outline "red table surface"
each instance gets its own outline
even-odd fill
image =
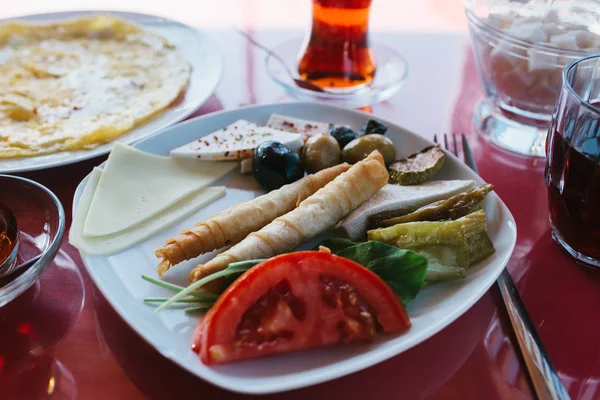
[[[448,120],[445,133],[467,133],[483,179],[494,184],[497,192],[513,213],[518,225],[518,242],[508,267],[534,323],[565,386],[573,399],[599,399],[600,359],[600,274],[577,265],[551,238],[549,231],[546,192],[543,176],[544,160],[514,156],[489,145],[474,133],[471,121],[472,110],[481,92],[470,50],[463,36],[455,56],[459,67],[453,79],[454,95],[440,100],[431,82],[411,82],[410,74],[405,88],[389,100],[372,108],[375,115],[409,127],[415,126],[414,116],[406,112],[411,96],[419,90],[418,85],[427,85],[428,106],[421,109],[419,134],[429,138],[445,132],[428,130],[428,120],[436,109],[444,109]],[[497,289],[495,285],[474,306],[454,323],[427,341],[381,364],[336,380],[296,391],[260,397],[283,399],[327,398],[363,399],[375,396],[379,399],[526,399],[534,397],[509,323]],[[62,249],[72,257],[84,275],[86,296],[83,312],[54,356],[72,373],[79,399],[157,399],[178,398],[229,399],[247,397],[217,388],[189,374],[161,356],[128,327],[96,289],[85,271],[78,252],[64,240]],[[224,78],[216,93],[195,115],[251,103],[264,103],[286,100],[283,91],[267,80],[262,61],[264,56],[233,34],[220,41],[242,51],[226,50],[226,66]],[[22,174],[47,186],[57,194],[65,207],[70,225],[72,200],[75,188],[94,166],[103,161],[102,157],[69,166]],[[407,46],[415,40],[423,45],[423,58],[444,51],[444,35],[407,37],[397,32],[386,37],[388,43],[400,40]],[[281,37],[271,33],[262,33],[261,40],[276,45]],[[241,64],[241,75],[232,66]]]

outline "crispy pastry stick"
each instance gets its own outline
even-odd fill
[[[170,267],[181,262],[222,247],[240,242],[249,234],[260,229],[278,217],[292,210],[302,201],[330,182],[336,177],[349,169],[350,165],[344,163],[318,172],[251,200],[234,206],[217,214],[205,221],[198,223],[192,229],[184,231],[175,237],[167,240],[163,246],[155,251],[156,256],[162,259],[157,268],[159,276],[163,275]]]
[[[218,255],[206,264],[196,267],[190,274],[190,281],[194,282],[203,277],[224,269],[230,263],[250,259],[270,257],[284,252],[293,250],[309,239],[331,228],[339,221],[380,190],[388,181],[388,172],[384,164],[383,158],[379,152],[375,151],[365,159],[352,166],[348,171],[340,175],[331,182],[301,203],[297,208],[278,218],[260,230],[252,233],[235,246],[225,252]]]

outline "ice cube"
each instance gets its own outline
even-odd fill
[[[548,38],[547,33],[542,30],[540,21],[529,20],[515,20],[511,26],[504,31],[507,33],[518,38],[530,41],[535,43],[546,42]]]
[[[559,14],[558,10],[555,8],[547,12],[543,19],[543,24],[552,25],[559,27],[562,27],[563,23],[563,20]]]
[[[510,27],[513,21],[514,13],[508,12],[492,12],[487,16],[486,22],[490,25],[498,29],[502,30],[506,29]]]
[[[512,18],[517,14],[522,4],[515,4],[514,0],[494,0],[489,6],[489,14],[504,14]]]
[[[549,38],[549,42],[557,47],[561,49],[568,50],[576,50],[574,51],[581,49],[577,42],[577,32],[571,31],[566,31],[568,32],[551,35]]]
[[[554,9],[549,12],[542,22],[542,27],[550,36],[577,30],[587,30],[586,26],[578,16],[576,15],[574,10],[567,4],[560,3],[560,8]],[[559,6],[558,2],[555,6]]]
[[[526,52],[524,51],[522,47],[518,47],[513,44],[505,40],[501,40],[492,47],[491,55],[492,63],[499,64],[506,64],[506,68],[510,68],[521,62],[526,62],[527,58]]]
[[[526,3],[521,3],[517,6],[518,8],[518,17],[530,19],[536,19],[539,23],[547,14],[548,8],[548,4],[550,0],[530,0]]]
[[[569,6],[565,12],[565,16],[564,18],[565,24],[569,24],[573,25],[573,28],[594,30],[600,26],[600,2],[596,1],[577,1],[579,2],[572,1],[567,3]]]
[[[544,20],[544,24],[554,25],[555,29],[566,31],[594,31],[600,28],[600,2],[596,0],[590,1],[574,1],[554,1],[552,5],[552,9],[548,14]],[[549,32],[551,34],[560,32]]]
[[[543,70],[554,69],[561,64],[559,64],[559,58],[556,54],[551,54],[542,50],[534,48],[529,48],[527,51],[529,58],[528,71],[538,71]]]
[[[551,21],[544,20],[541,25],[543,31],[549,36],[565,33],[567,30],[563,24],[561,22]]]

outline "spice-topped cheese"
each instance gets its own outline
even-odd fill
[[[305,137],[309,137],[318,134],[327,133],[330,126],[330,123],[300,119],[277,114],[272,114],[269,119],[266,125],[268,127],[288,132],[299,133]]]
[[[303,144],[303,140],[300,134],[285,132],[281,130],[268,127],[259,126],[246,120],[239,120],[222,129],[209,134],[171,151],[171,155],[175,157],[198,158],[204,160],[230,160],[241,159],[252,157],[255,148],[264,141],[275,141],[283,144],[292,150],[300,148]]]

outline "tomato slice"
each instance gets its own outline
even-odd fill
[[[193,337],[192,349],[198,353],[205,364],[219,364],[277,354],[315,347],[359,341],[372,341],[377,332],[399,332],[410,328],[410,322],[403,305],[391,289],[374,273],[353,261],[324,252],[304,251],[281,255],[270,259],[248,270],[226,290],[200,322]]]

